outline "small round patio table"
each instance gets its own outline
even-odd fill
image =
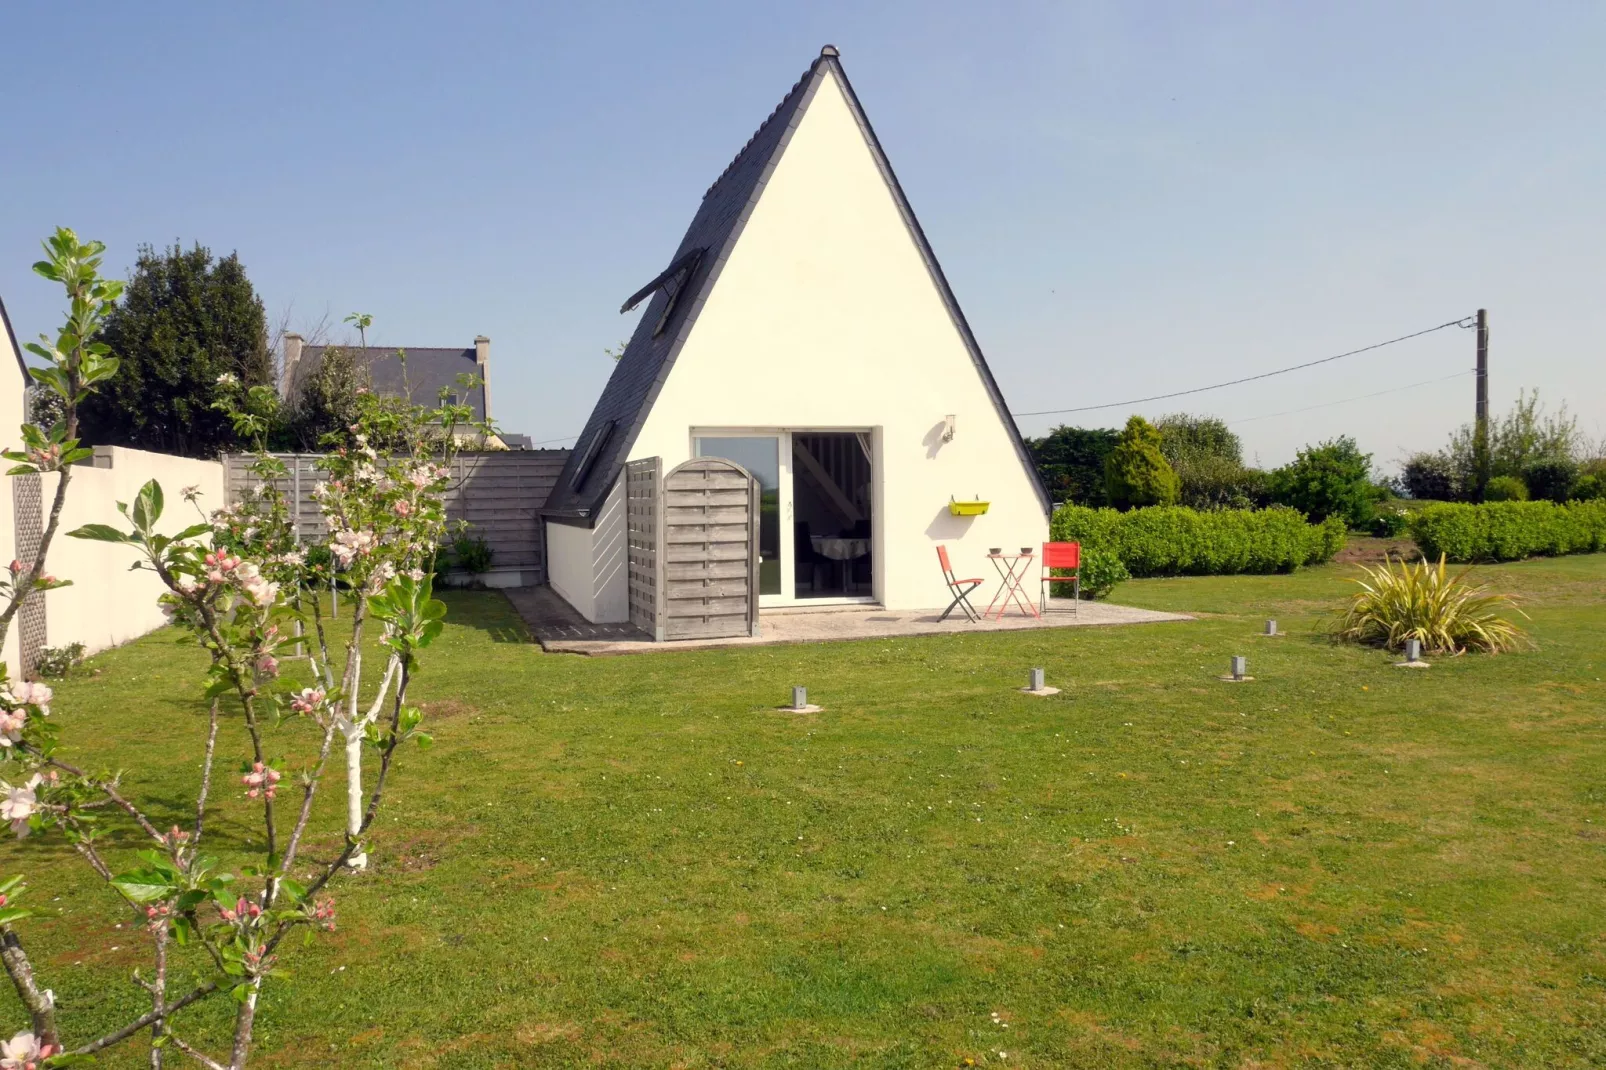
[[[1001,553],[986,555],[1000,575],[1001,583],[999,589],[983,614],[983,618],[1001,619],[1012,603],[1026,615],[1041,619],[1041,614],[1034,599],[1027,597],[1025,582],[1032,566],[1038,560],[1035,553],[1014,554]]]

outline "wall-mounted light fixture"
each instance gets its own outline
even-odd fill
[[[944,419],[944,429],[942,435],[942,441],[945,443],[951,442],[955,434],[955,430],[956,414],[947,414]]]

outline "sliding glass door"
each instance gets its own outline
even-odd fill
[[[694,455],[726,458],[744,466],[759,482],[761,490],[759,543],[761,605],[776,606],[838,601],[871,601],[874,592],[873,485],[870,433],[866,432],[788,430],[784,431],[717,431],[693,433]]]

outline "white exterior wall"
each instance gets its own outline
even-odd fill
[[[666,471],[691,457],[691,429],[871,429],[874,433],[876,597],[890,609],[942,607],[949,601],[934,549],[947,543],[958,574],[996,579],[985,557],[988,548],[1038,545],[1048,537],[1048,521],[1034,486],[834,76],[824,78],[734,247],[631,450],[630,460],[660,456]],[[948,501],[975,497],[992,502],[988,514],[970,519],[949,515]],[[598,589],[625,605],[623,569],[597,575]],[[941,442],[947,414],[957,417],[954,441]]]
[[[82,642],[90,653],[137,638],[167,623],[155,600],[166,588],[150,571],[129,571],[137,556],[132,547],[66,537],[66,533],[88,523],[105,523],[121,528],[127,523],[116,511],[115,502],[132,503],[146,481],[155,478],[164,491],[164,511],[157,530],[170,535],[200,519],[192,505],[182,499],[181,488],[194,485],[201,489],[200,505],[207,513],[225,504],[224,464],[119,447],[97,448],[94,466],[75,465],[60,525],[47,557],[46,570],[59,578],[73,580],[73,586],[45,593],[47,646]],[[41,479],[46,522],[59,477],[48,474]]]
[[[622,475],[605,500],[602,511],[592,528],[549,522],[545,523],[548,584],[586,619],[594,623],[621,623],[629,620],[627,576],[626,515]]]

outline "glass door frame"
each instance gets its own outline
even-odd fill
[[[867,435],[873,444],[877,438],[872,427],[756,427],[696,426],[688,429],[689,456],[698,457],[697,439],[704,438],[778,438],[779,466],[778,488],[780,517],[779,541],[781,593],[760,595],[760,609],[876,604],[881,555],[872,550],[871,567],[872,571],[871,594],[818,598],[800,598],[796,596],[796,564],[792,435],[816,433],[854,433]],[[870,460],[872,484],[879,479],[879,468],[873,446]],[[872,548],[879,540],[879,515],[872,512]]]

